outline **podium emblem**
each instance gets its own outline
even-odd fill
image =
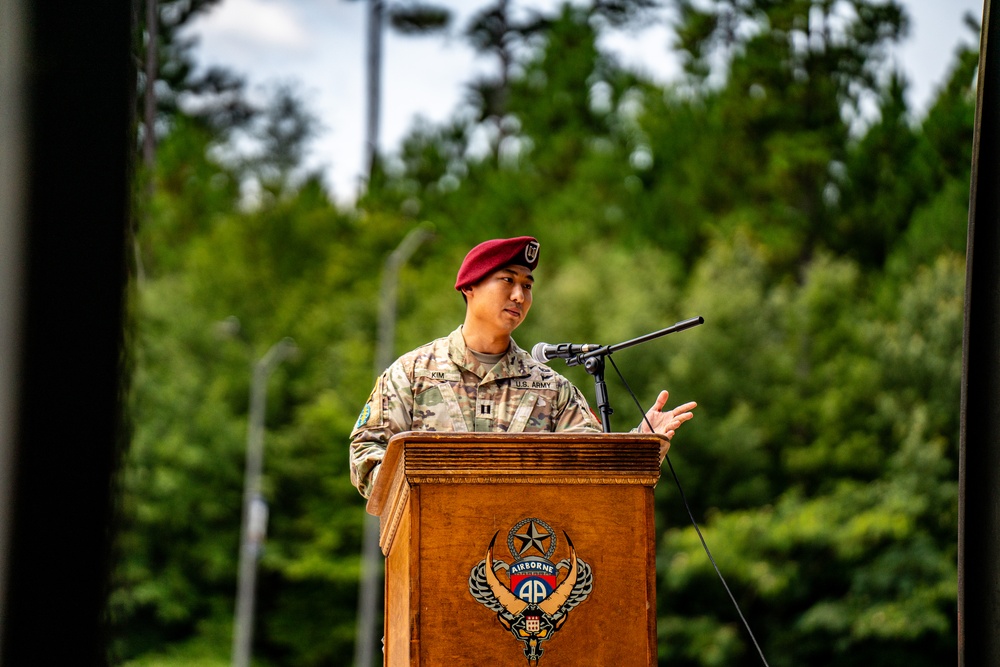
[[[550,525],[538,518],[524,518],[508,531],[507,545],[513,560],[510,565],[494,558],[494,549],[499,530],[493,537],[487,549],[485,558],[472,568],[469,579],[470,592],[475,600],[497,614],[499,624],[523,644],[523,651],[530,667],[536,667],[543,652],[542,644],[563,627],[571,610],[587,599],[593,588],[592,568],[578,556],[568,534],[564,533],[570,556],[554,564],[551,559],[557,548],[557,535]],[[507,584],[500,579],[501,573],[506,577]]]

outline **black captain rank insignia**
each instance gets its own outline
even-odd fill
[[[551,559],[557,548],[557,537],[554,530],[545,522],[537,518],[524,518],[508,532],[507,546],[514,561],[510,565],[494,558],[494,549],[498,532],[493,537],[486,552],[486,557],[472,568],[469,579],[470,592],[475,600],[497,614],[498,622],[523,644],[523,651],[530,667],[536,667],[543,652],[542,644],[563,627],[571,610],[587,599],[593,588],[592,568],[577,555],[569,536],[564,531],[569,555],[555,564]]]

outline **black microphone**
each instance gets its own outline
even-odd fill
[[[531,355],[534,360],[544,364],[551,360],[556,358],[569,359],[588,352],[596,350],[603,346],[592,344],[585,344],[579,345],[564,343],[566,344],[551,344],[539,342],[532,349]]]

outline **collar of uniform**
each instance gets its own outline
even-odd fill
[[[507,353],[494,367],[490,368],[475,358],[468,349],[462,334],[462,327],[460,326],[448,336],[449,346],[449,356],[456,365],[473,373],[484,381],[515,377],[524,377],[530,374],[522,358],[523,352],[512,339]]]

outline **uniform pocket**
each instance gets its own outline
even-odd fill
[[[538,393],[529,391],[523,394],[511,418],[506,432],[513,433],[525,432],[538,400]]]
[[[412,424],[412,430],[468,432],[470,429],[466,422],[456,395],[451,385],[446,383],[441,383],[428,387],[414,396]]]

